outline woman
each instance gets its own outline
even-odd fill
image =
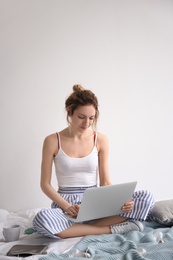
[[[150,192],[146,191],[139,191],[134,193],[133,198],[122,206],[123,213],[119,216],[114,216],[86,222],[82,223],[74,223],[66,218],[65,213],[75,217],[78,213],[79,207],[85,189],[98,186],[103,186],[111,184],[108,167],[108,141],[105,135],[95,130],[99,114],[97,97],[89,90],[84,89],[81,85],[74,85],[72,94],[67,99],[65,103],[67,117],[68,127],[57,133],[52,134],[46,137],[44,141],[43,148],[41,174],[41,187],[43,191],[53,202],[50,208],[41,210],[34,218],[33,224],[38,233],[51,237],[66,238],[79,236],[105,234],[116,233],[122,234],[134,230],[143,231],[143,225],[140,221],[144,221],[155,203]],[[59,189],[57,191],[51,186],[52,165],[54,163]]]

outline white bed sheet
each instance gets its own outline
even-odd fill
[[[48,247],[47,252],[54,252],[58,254],[65,252],[71,248],[78,242],[80,241],[81,237],[65,239],[56,239],[47,238],[36,233],[34,233],[27,235],[23,232],[27,229],[32,227],[32,220],[35,215],[40,209],[40,208],[36,209],[33,209],[16,212],[9,212],[3,209],[0,209],[0,260],[6,260],[27,259],[31,259],[35,260],[39,259],[40,255],[35,255],[23,258],[21,257],[12,257],[6,256],[7,253],[13,245],[19,244],[40,245],[47,245]],[[18,241],[10,242],[5,242],[2,231],[3,231],[3,227],[7,225],[12,225],[15,224],[20,225],[21,229],[20,235],[20,239]]]

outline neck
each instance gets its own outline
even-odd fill
[[[87,137],[92,134],[93,134],[93,132],[90,128],[88,129],[84,132],[75,131],[70,125],[67,129],[67,135],[70,137],[76,139],[74,138],[79,139],[83,139]]]

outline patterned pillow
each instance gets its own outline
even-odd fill
[[[153,220],[161,224],[169,226],[173,226],[173,199],[169,200],[164,200],[155,202],[154,209],[153,207],[152,211],[149,216],[149,220]]]

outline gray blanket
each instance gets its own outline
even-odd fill
[[[133,231],[123,235],[114,234],[106,235],[85,236],[81,241],[74,246],[73,249],[68,252],[61,255],[58,255],[52,252],[47,255],[40,258],[40,260],[56,260],[69,259],[78,260],[86,258],[97,260],[143,260],[141,259],[150,260],[173,260],[173,227],[167,227],[161,226],[155,222],[144,222],[145,227],[143,232]]]

